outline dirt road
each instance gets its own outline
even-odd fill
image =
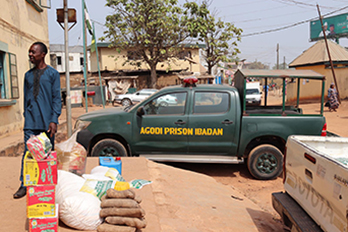
[[[271,193],[275,192],[283,191],[283,178],[279,176],[276,180],[262,181],[256,180],[252,178],[247,169],[246,165],[207,164],[175,164],[171,163],[170,165],[181,168],[205,174],[212,177],[222,184],[227,185],[236,190],[249,199],[261,207],[265,211],[273,215],[273,220],[279,223],[279,231],[282,231],[282,227],[278,213],[272,208]],[[324,115],[326,119],[328,132],[329,131],[344,137],[348,137],[348,101],[343,101],[337,112],[331,112],[326,108],[324,108]],[[320,111],[320,104],[304,104],[299,107],[303,109],[304,113],[314,113],[318,114]],[[281,98],[276,98],[271,95],[270,98],[270,104],[276,104],[281,102]]]

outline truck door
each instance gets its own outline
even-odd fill
[[[133,136],[134,140],[134,148],[136,153],[143,154],[181,154],[187,152],[188,142],[187,136],[190,132],[187,127],[188,117],[186,113],[186,107],[187,91],[177,92],[158,96],[152,99],[144,105],[145,114],[141,118],[137,117],[137,123],[134,124]]]
[[[194,136],[189,136],[189,153],[226,155],[229,154],[236,154],[238,143],[238,128],[237,113],[235,109],[236,106],[232,102],[231,93],[222,91],[195,91],[194,94],[192,110],[189,115],[189,128],[194,128]]]

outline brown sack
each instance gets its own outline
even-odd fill
[[[117,216],[136,217],[141,218],[145,215],[145,211],[141,208],[140,207],[138,208],[102,208],[100,212],[100,217],[104,218],[108,216]]]
[[[130,189],[122,191],[118,191],[114,189],[110,188],[111,189],[108,189],[106,193],[108,199],[109,198],[127,198],[134,199],[135,197],[135,193],[134,191]]]
[[[106,217],[105,221],[110,224],[117,225],[125,225],[138,228],[138,229],[145,228],[147,223],[145,219],[134,218],[128,217],[110,216],[108,217]]]
[[[97,227],[97,232],[135,232],[136,230],[136,228],[127,226],[123,226],[113,225],[105,223],[103,223]]]
[[[121,208],[136,208],[140,207],[136,201],[132,199],[122,199],[113,198],[109,199],[103,199],[101,202],[101,208],[108,208],[112,207]]]

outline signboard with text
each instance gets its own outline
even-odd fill
[[[328,39],[329,38],[336,38],[347,37],[348,35],[348,13],[344,14],[343,14],[325,18],[323,18],[323,24],[325,33]],[[310,41],[314,41],[319,40],[324,38],[324,33],[321,26],[320,20],[318,19],[319,20],[310,21]]]

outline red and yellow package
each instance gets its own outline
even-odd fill
[[[24,183],[23,181],[24,186],[45,185],[53,185],[57,184],[57,156],[55,151],[52,151],[46,159],[37,161],[36,159],[33,159],[32,154],[29,152],[26,153],[24,160],[24,166],[23,171]]]
[[[43,186],[31,186],[27,188],[27,217],[29,218],[44,217],[52,217],[56,216],[55,193],[55,185],[47,185]]]
[[[33,218],[29,219],[29,232],[46,232],[44,231],[51,232],[57,232],[58,230],[58,226],[59,222],[58,215],[55,216],[57,217],[39,218]]]

